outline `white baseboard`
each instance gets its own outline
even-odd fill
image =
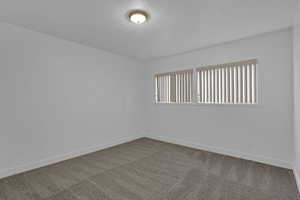
[[[0,170],[0,179],[6,177],[10,176],[24,172],[38,168],[42,167],[59,162],[76,157],[90,153],[114,146],[131,141],[142,137],[140,136],[131,136],[133,137],[121,138],[117,139],[109,143],[87,148],[61,155],[54,156],[50,158],[43,159],[38,161],[36,161],[8,169]]]
[[[87,148],[61,155],[53,156],[55,157],[47,158],[42,160],[36,161],[8,169],[0,170],[0,179],[6,177],[38,168],[42,167],[69,159],[90,153],[114,146],[134,140],[143,137],[143,135],[139,136],[135,136],[124,138],[120,138],[113,141],[109,143]],[[255,161],[285,168],[292,169],[292,164],[289,162],[270,158],[252,155],[231,150],[215,147],[198,144],[193,143],[178,139],[174,139],[166,137],[146,136],[146,137],[167,142],[204,150],[231,156]],[[299,189],[300,187],[300,179],[296,170],[294,168],[294,173]]]
[[[296,168],[294,166],[293,171],[293,173],[295,178],[298,190],[299,194],[300,192],[300,178]]]
[[[153,136],[148,136],[146,137],[162,141],[181,145],[197,149],[199,149],[212,152],[235,157],[254,161],[271,165],[285,168],[290,169],[294,168],[292,167],[292,163],[288,161],[280,160],[262,156],[253,155],[228,149],[224,149],[222,148],[205,145],[188,142],[184,140],[180,139],[175,139],[167,137]]]

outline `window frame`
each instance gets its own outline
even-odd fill
[[[260,78],[260,70],[259,63],[258,59],[254,58],[256,59],[247,59],[240,61],[221,64],[209,65],[203,65],[203,67],[195,67],[182,70],[178,70],[169,72],[155,73],[153,77],[153,95],[153,103],[156,105],[186,105],[195,106],[222,107],[254,107],[258,107],[263,106],[262,95],[262,82]],[[217,66],[226,66],[241,63],[253,62],[255,61],[256,63],[256,80],[255,78],[256,84],[256,103],[235,103],[237,104],[231,103],[201,103],[197,101],[197,70],[200,69],[212,67]],[[155,79],[157,75],[171,74],[173,73],[180,72],[189,71],[192,70],[192,86],[191,84],[192,90],[192,101],[190,102],[157,102],[155,93],[156,89]]]
[[[158,73],[154,74],[154,99],[154,103],[157,104],[193,104],[195,99],[194,91],[195,83],[195,74],[194,72],[195,68],[188,68],[190,69],[179,70],[168,72]],[[156,101],[157,96],[156,91],[156,77],[166,75],[173,75],[186,73],[187,72],[191,72],[191,79],[192,77],[191,84],[191,101],[189,102],[160,102]],[[175,95],[175,100],[176,98],[176,93]],[[176,83],[175,84],[176,86]]]

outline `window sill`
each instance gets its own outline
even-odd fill
[[[255,104],[232,104],[226,103],[222,104],[206,103],[196,103],[192,102],[186,103],[172,103],[154,102],[155,105],[180,105],[186,105],[198,107],[222,107],[239,108],[252,108],[263,107],[263,104],[259,103]]]

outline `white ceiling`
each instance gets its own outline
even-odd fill
[[[140,59],[149,59],[177,54],[215,44],[275,30],[291,26],[296,5],[298,0],[0,0],[0,21],[20,25],[41,32],[47,33],[52,35],[116,53]],[[126,18],[126,13],[131,9],[144,9],[150,13],[151,19],[148,23],[141,25],[132,24]]]

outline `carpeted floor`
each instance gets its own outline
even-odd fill
[[[292,171],[263,164],[199,150],[143,138],[138,140],[66,161],[0,180],[0,200],[296,200],[300,199],[298,195],[295,181]]]

